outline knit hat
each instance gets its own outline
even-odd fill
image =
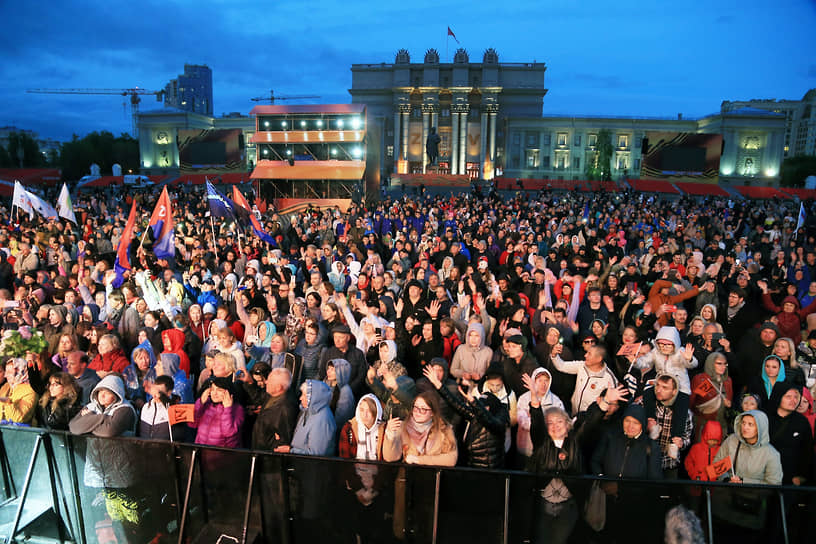
[[[624,412],[623,417],[632,417],[636,419],[642,426],[644,431],[646,428],[646,417],[645,410],[643,406],[638,404],[630,404]]]

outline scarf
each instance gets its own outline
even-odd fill
[[[362,421],[358,419],[357,424],[357,447],[356,458],[360,460],[377,460],[378,441],[379,435],[379,429],[382,424],[381,422],[375,422],[369,430]]]
[[[736,314],[742,309],[745,304],[744,300],[743,302],[737,305],[738,306],[730,307],[732,306],[727,307],[727,317],[729,321],[733,319]]]
[[[413,445],[420,455],[424,454],[428,445],[427,443],[431,427],[433,423],[433,419],[429,419],[429,421],[421,424],[416,422],[411,416],[406,423],[406,430]]]

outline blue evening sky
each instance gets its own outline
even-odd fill
[[[249,99],[274,89],[277,95],[318,94],[320,103],[350,102],[351,63],[391,63],[398,48],[408,48],[414,62],[421,62],[426,48],[436,47],[445,61],[447,25],[477,63],[486,47],[494,47],[503,62],[545,62],[547,66],[544,114],[677,116],[695,117],[718,111],[722,100],[761,98],[800,99],[816,82],[816,0],[744,0],[651,2],[627,0],[522,0],[507,2],[460,2],[415,0],[411,2],[333,1],[246,2],[233,0],[64,1],[18,2],[0,1],[0,52],[0,126],[12,125],[62,140],[96,130],[130,132],[130,113],[119,96],[26,95],[28,88],[135,88],[158,90],[183,71],[183,63],[206,64],[213,69],[214,113],[248,112],[254,104]],[[150,96],[144,98],[143,109],[153,109],[159,104]],[[448,56],[452,57],[457,44],[450,38]]]

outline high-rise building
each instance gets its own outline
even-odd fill
[[[432,127],[440,137],[438,162],[434,169],[436,173],[493,179],[495,166],[503,163],[504,135],[504,119],[508,117],[541,117],[545,93],[544,78],[546,67],[545,63],[500,63],[498,53],[492,48],[486,50],[480,62],[471,62],[467,51],[461,47],[454,53],[452,61],[441,62],[439,54],[435,49],[427,49],[422,63],[412,63],[408,50],[398,50],[393,64],[352,64],[352,104],[365,104],[368,112],[368,154],[370,162],[380,158],[378,169],[384,176],[393,173],[426,173],[428,169],[426,142]]]
[[[816,89],[810,89],[801,100],[754,99],[745,101],[723,101],[720,110],[724,113],[745,108],[752,108],[775,112],[785,115],[786,123],[784,146],[784,156],[816,155]]]
[[[164,105],[185,111],[207,115],[213,115],[213,98],[212,71],[207,65],[197,65],[185,64],[183,74],[172,80],[165,86]]]

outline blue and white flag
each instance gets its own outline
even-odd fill
[[[209,180],[206,181],[207,199],[211,215],[213,218],[224,218],[233,222],[237,221],[235,211],[234,203],[219,192],[217,190]]]
[[[806,212],[804,208],[804,204],[800,202],[800,207],[798,219],[797,224],[795,231],[796,233],[804,225],[806,218]]]

